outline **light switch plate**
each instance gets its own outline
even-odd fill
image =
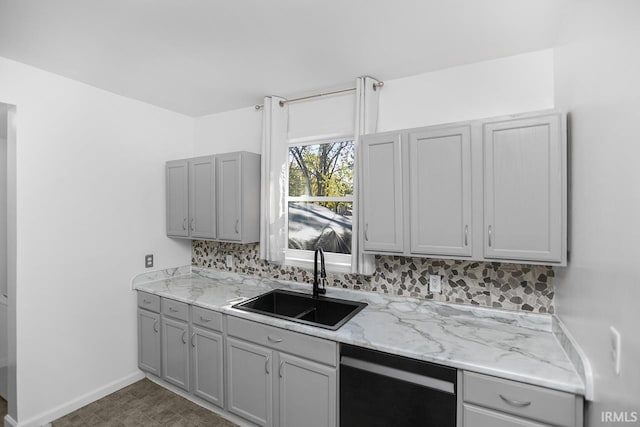
[[[430,275],[429,278],[429,291],[432,293],[442,293],[441,282],[441,276],[439,275]]]
[[[612,361],[614,365],[614,368],[616,375],[620,375],[621,348],[621,336],[617,329],[610,325],[611,339],[611,353]]]
[[[147,254],[149,255],[145,255],[145,268],[152,268],[154,265],[154,255],[152,254]]]
[[[226,255],[226,267],[229,268],[233,268],[233,256],[231,255]]]

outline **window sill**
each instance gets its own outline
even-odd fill
[[[313,260],[301,258],[290,257],[286,257],[283,264],[287,266],[297,267],[309,270],[313,270],[314,266]],[[350,263],[329,262],[325,261],[325,270],[330,273],[349,274],[351,273],[351,268],[352,268]]]

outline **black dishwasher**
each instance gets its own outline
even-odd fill
[[[456,427],[456,369],[367,349],[343,344],[341,348],[340,371],[340,427],[347,427],[401,427],[405,426]]]

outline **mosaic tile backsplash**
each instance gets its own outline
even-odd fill
[[[388,256],[376,256],[376,271],[370,276],[347,274],[328,273],[327,282],[329,286],[399,295],[403,295],[437,301],[543,313],[554,313],[553,301],[554,293],[553,285],[554,271],[552,267],[546,266],[501,263]],[[192,246],[192,265],[276,279],[308,283],[313,281],[312,271],[294,267],[271,264],[259,259],[259,245],[215,242],[194,240]],[[428,277],[431,273],[442,276],[442,293],[428,293]],[[234,259],[233,269],[226,268],[225,258],[229,253]]]

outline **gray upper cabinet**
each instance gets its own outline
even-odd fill
[[[220,407],[224,407],[223,392],[224,377],[223,368],[223,338],[221,334],[197,327],[192,327],[191,341],[192,349],[193,385],[193,393],[197,396],[214,404]]]
[[[545,111],[363,136],[361,143],[362,166],[360,175],[361,227],[360,238],[365,253],[513,262],[554,265],[567,265],[567,165],[566,116],[556,111]]]
[[[238,152],[166,162],[167,236],[196,239],[229,241],[247,243],[259,241],[260,199],[260,155],[247,152]]]
[[[138,352],[139,368],[149,373],[157,376],[161,376],[161,354],[160,315],[144,309],[137,309],[138,323]]]
[[[408,133],[409,155],[409,178],[411,241],[411,254],[471,256],[472,252],[471,207],[471,130],[469,125],[446,128],[429,128]]]
[[[176,320],[162,316],[162,378],[167,381],[189,392],[190,384],[190,375],[189,338],[189,328],[187,322]]]
[[[215,173],[215,156],[207,156],[189,160],[189,229],[191,237],[210,239],[216,238],[216,216]]]
[[[484,123],[483,127],[484,139],[484,256],[490,259],[525,260],[559,263],[566,263],[566,139],[563,116],[558,113],[533,117]]]
[[[403,234],[403,195],[401,138],[399,134],[364,135],[361,143],[362,163],[362,183],[363,241],[364,251],[402,252],[404,247]]]
[[[295,427],[299,426],[316,427],[332,427],[336,425],[337,415],[336,407],[337,403],[336,369],[286,354],[280,353],[278,374],[280,378],[279,385],[279,406],[280,427]]]
[[[220,239],[227,240],[241,240],[242,223],[241,222],[242,200],[241,173],[242,175],[242,158],[240,153],[235,153],[231,154],[221,155],[217,157],[218,173],[218,186],[220,198],[220,213],[218,219],[218,226],[220,233]]]
[[[189,235],[188,226],[188,164],[187,160],[178,160],[166,162],[166,228],[168,236],[186,237]]]
[[[266,348],[231,338],[227,338],[228,407],[229,411],[261,426],[273,426],[273,392],[272,385],[273,363],[273,351]]]

